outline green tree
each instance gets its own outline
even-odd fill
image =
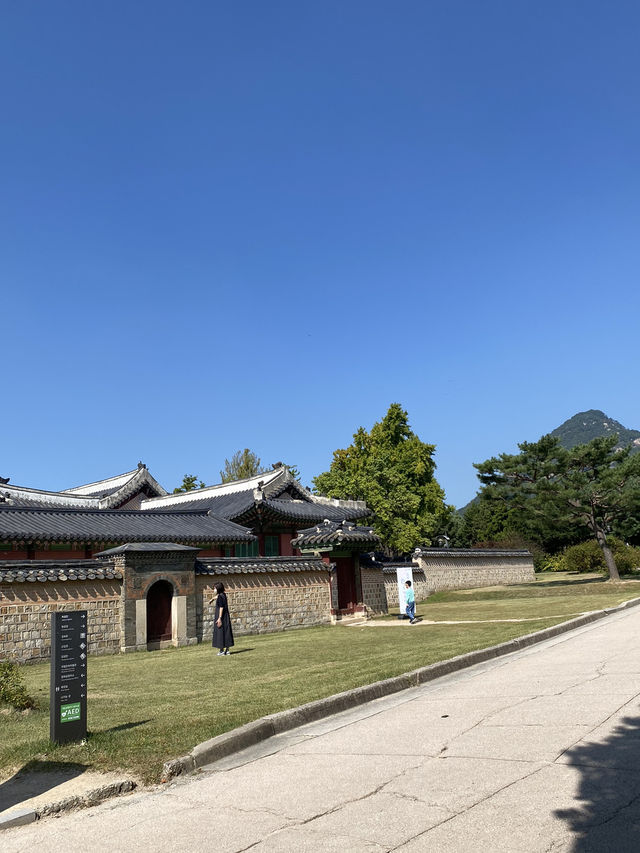
[[[394,402],[381,422],[376,422],[369,433],[361,426],[353,436],[353,443],[348,448],[336,450],[329,470],[314,478],[314,492],[334,498],[364,500],[374,514],[374,526],[388,552],[407,553],[419,544],[429,544],[432,538],[445,531],[455,508],[444,504],[444,493],[434,477],[435,465],[433,458],[435,446],[422,442],[409,426],[407,412]]]
[[[235,452],[231,459],[225,459],[225,465],[224,469],[220,471],[221,483],[227,483],[236,480],[249,478],[269,470],[261,467],[261,460],[257,455],[247,448]]]
[[[193,490],[205,488],[205,483],[198,478],[197,475],[184,474],[182,485],[173,489],[173,494],[177,494],[191,491]]]
[[[498,541],[512,531],[516,532],[509,518],[509,507],[505,502],[492,500],[482,495],[467,506],[462,517],[460,540],[465,547],[472,547],[482,543]]]
[[[568,530],[571,536],[586,529],[600,546],[611,580],[619,580],[619,572],[606,536],[618,525],[623,525],[640,511],[640,456],[630,456],[630,449],[616,449],[617,436],[601,437],[568,450],[561,447],[557,438],[547,435],[535,443],[522,442],[519,454],[503,454],[476,465],[479,478],[490,498],[505,501],[520,530],[535,530],[539,537],[551,537]]]

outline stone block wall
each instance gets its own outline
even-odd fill
[[[425,575],[427,587],[432,591],[524,583],[533,581],[535,577],[532,555],[528,551],[516,550],[461,549],[423,549],[414,556],[414,560]]]
[[[57,611],[88,610],[88,654],[112,654],[120,651],[120,580],[108,581],[61,581],[53,583],[0,584],[0,659],[26,663],[38,662],[49,658],[51,650],[51,613]]]
[[[375,614],[380,614],[388,612],[388,596],[385,586],[385,579],[382,570],[378,568],[361,567],[362,599],[368,613]],[[396,605],[397,603],[397,592],[396,594]]]
[[[331,612],[331,596],[328,572],[288,572],[228,574],[221,576],[197,576],[196,581],[196,613],[197,635],[200,641],[211,642],[215,608],[215,583],[220,581],[224,584],[228,599],[233,630],[236,635],[265,633],[300,627],[306,627],[330,622]]]

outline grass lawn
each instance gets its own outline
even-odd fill
[[[640,584],[635,581],[611,584],[599,578],[539,576],[534,583],[509,587],[439,593],[418,605],[418,612],[428,620],[476,620],[478,624],[366,627],[327,626],[238,639],[232,656],[219,659],[209,645],[89,659],[88,736],[86,744],[55,746],[49,742],[48,695],[49,664],[22,667],[29,692],[37,699],[40,709],[25,715],[15,712],[0,715],[0,780],[26,765],[37,768],[49,762],[82,765],[97,770],[127,769],[146,782],[157,781],[164,761],[184,754],[199,742],[268,714],[519,636],[563,621],[571,614],[608,607],[640,595]],[[528,618],[527,622],[482,622],[489,619]]]

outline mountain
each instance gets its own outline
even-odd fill
[[[562,446],[569,449],[579,444],[587,443],[597,437],[605,437],[617,432],[619,439],[618,446],[622,447],[631,444],[633,453],[640,452],[640,431],[626,428],[619,422],[609,417],[599,410],[590,410],[576,414],[551,432],[552,436],[558,437]]]
[[[577,413],[554,430],[550,434],[559,438],[561,445],[568,449],[580,444],[587,443],[597,437],[609,436],[614,433],[618,434],[619,441],[617,446],[621,447],[632,444],[632,453],[640,452],[640,431],[626,428],[618,421],[609,417],[600,410],[589,410],[585,412]],[[478,500],[477,494],[470,502],[456,511],[463,516],[467,508]]]

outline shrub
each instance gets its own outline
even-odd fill
[[[0,662],[0,701],[5,703],[11,706],[17,710],[23,710],[36,707],[36,703],[28,693],[25,686],[23,677],[17,664],[12,662]]]
[[[611,537],[610,543],[618,569],[620,574],[631,574],[635,570],[640,569],[640,548],[627,545],[622,541]]]
[[[567,570],[577,572],[607,571],[603,554],[601,549],[595,540],[590,540],[566,549],[563,555]],[[629,574],[640,568],[640,548],[630,546],[618,539],[611,537],[608,543],[611,549],[620,574]]]
[[[602,551],[598,544],[595,540],[589,540],[573,546],[566,549],[563,555],[567,570],[580,573],[593,572],[602,572],[606,571],[606,567]]]
[[[559,554],[557,555],[545,555],[542,565],[543,566],[542,571],[560,572],[567,571],[567,567],[564,554]]]

